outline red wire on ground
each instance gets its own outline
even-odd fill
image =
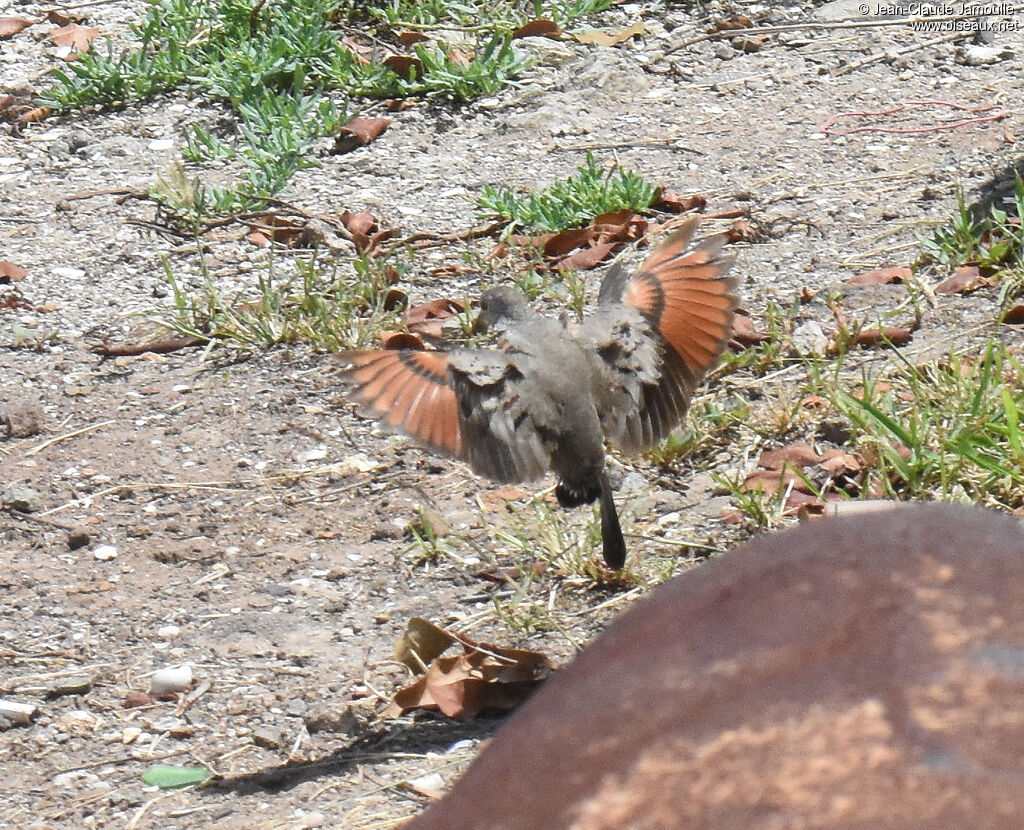
[[[900,102],[891,109],[875,111],[853,111],[834,114],[820,128],[821,133],[831,136],[843,136],[863,132],[872,132],[902,134],[920,134],[952,129],[967,125],[997,120],[1007,115],[1005,106],[997,104],[977,107],[973,107],[935,100],[910,100]],[[843,131],[837,131],[829,129],[835,122],[843,118],[854,117],[885,116],[901,112],[913,107],[924,107],[926,106],[940,106],[966,112],[976,113],[977,117],[967,118],[955,121],[938,123],[927,127],[907,128],[872,126],[865,126]]]

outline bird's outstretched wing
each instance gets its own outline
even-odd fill
[[[498,482],[527,481],[540,477],[548,468],[550,458],[531,416],[523,406],[517,391],[523,376],[515,355],[484,349],[446,351],[382,350],[342,352],[339,359],[348,366],[342,371],[355,399],[388,425],[439,452],[463,460],[477,473]]]
[[[631,405],[612,404],[605,415],[606,431],[616,444],[626,451],[642,450],[659,442],[680,422],[701,379],[715,364],[730,340],[736,299],[736,278],[726,276],[734,258],[721,256],[725,235],[706,237],[692,250],[687,250],[699,220],[693,217],[659,246],[632,276],[615,266],[605,278],[599,295],[599,310],[582,325],[581,337],[597,351]]]

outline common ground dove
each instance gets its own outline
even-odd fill
[[[730,339],[735,303],[736,278],[725,276],[734,259],[720,255],[726,240],[722,234],[706,238],[691,251],[687,250],[699,219],[691,217],[650,255],[632,276],[615,264],[601,285],[597,310],[581,324],[572,327],[533,311],[523,293],[508,287],[493,288],[482,294],[476,328],[498,334],[497,348],[453,348],[444,352],[408,349],[351,351],[340,354],[354,398],[386,423],[436,451],[465,461],[477,474],[502,483],[535,480],[550,469],[560,477],[555,493],[561,507],[573,507],[600,499],[603,554],[607,566],[617,570],[625,564],[626,550],[605,467],[605,442],[632,453],[654,446],[680,421],[702,376],[715,364]]]

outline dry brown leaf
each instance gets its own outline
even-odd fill
[[[80,26],[76,23],[69,23],[63,27],[49,31],[49,38],[55,45],[72,47],[78,52],[83,53],[89,50],[91,41],[101,33],[98,28]]]
[[[770,335],[766,333],[756,329],[750,317],[744,314],[738,313],[734,317],[732,331],[732,341],[740,348],[758,344],[770,340]]]
[[[789,464],[801,469],[819,463],[822,457],[820,453],[809,444],[799,442],[780,448],[762,451],[758,461],[758,467],[768,470],[781,470],[785,464]]]
[[[621,30],[608,32],[597,30],[591,30],[580,33],[569,33],[569,37],[583,44],[603,46],[614,46],[624,42],[635,36],[641,36],[646,34],[646,29],[642,21],[638,21],[629,27]]]
[[[864,272],[849,279],[847,284],[877,285],[898,283],[910,281],[913,273],[909,267],[898,266],[900,267],[887,267]]]
[[[492,512],[507,509],[509,502],[523,500],[530,497],[531,493],[522,487],[515,485],[505,485],[492,490],[485,490],[480,492],[478,498],[484,510]]]
[[[748,220],[742,218],[735,220],[726,232],[727,236],[727,242],[732,243],[744,241],[758,241],[759,235],[750,224]]]
[[[683,213],[693,210],[701,211],[706,207],[707,201],[705,197],[699,194],[695,194],[687,196],[680,196],[667,189],[662,189],[658,196],[650,207],[656,210],[672,213]]]
[[[708,34],[713,34],[722,31],[729,31],[750,28],[754,25],[750,18],[743,15],[735,15],[725,20],[718,21],[711,27],[707,31]]]
[[[85,14],[77,14],[61,9],[48,9],[46,12],[46,20],[58,26],[64,26],[70,23],[84,23],[87,18]]]
[[[891,345],[895,346],[904,345],[912,339],[913,329],[908,327],[899,327],[887,326],[882,328],[875,327],[862,329],[853,337],[853,342],[860,346],[871,347],[881,345]]]
[[[419,58],[403,55],[390,55],[383,61],[383,65],[404,79],[410,79],[415,80],[421,77],[423,73],[423,66],[422,62]]]
[[[730,42],[733,47],[739,51],[746,53],[754,53],[760,51],[768,41],[768,35],[763,35],[759,37],[741,36],[732,38]]]
[[[935,293],[946,295],[970,293],[980,288],[991,286],[993,281],[981,275],[978,266],[961,266],[956,268],[953,275],[935,288]]]
[[[560,38],[563,33],[563,29],[554,22],[546,19],[536,19],[530,21],[514,31],[512,35],[513,39],[538,36],[556,39]]]
[[[538,241],[544,239],[541,249],[545,257],[552,259],[560,258],[579,248],[588,245],[597,239],[597,234],[594,228],[590,227],[568,229],[558,233],[544,237],[537,237],[530,241]]]
[[[344,227],[352,234],[352,241],[356,248],[361,254],[372,255],[382,242],[396,235],[399,231],[395,228],[387,229],[378,229],[377,219],[368,210],[356,213],[345,211],[339,217]]]
[[[403,31],[397,34],[398,41],[404,46],[409,47],[419,43],[427,42],[431,39],[425,35],[419,32],[409,31]]]
[[[10,309],[37,310],[16,291],[11,291],[4,294],[0,294],[0,309]]]
[[[400,99],[386,99],[384,103],[386,109],[390,112],[401,112],[415,107],[419,105],[419,99],[411,97]]]
[[[590,225],[597,233],[597,238],[601,241],[631,242],[641,238],[647,233],[648,223],[644,217],[628,209],[623,209],[599,215],[591,221]]]
[[[342,224],[353,234],[367,235],[377,228],[377,219],[368,211],[364,210],[356,213],[348,211],[344,211],[340,217]]]
[[[250,223],[250,231],[245,238],[254,244],[264,247],[273,241],[291,248],[308,247],[316,240],[311,237],[317,235],[312,232],[304,221],[279,216],[272,213],[266,213]]]
[[[463,312],[465,307],[460,301],[448,298],[438,298],[413,307],[406,312],[405,323],[410,332],[421,334],[428,337],[441,337],[443,325],[445,321]]]
[[[20,281],[27,275],[28,271],[12,262],[5,260],[0,260],[0,284],[11,284]]]
[[[770,470],[758,469],[751,472],[744,481],[742,487],[745,492],[755,492],[759,490],[768,495],[773,495],[786,490],[792,485],[792,489],[810,493],[809,489],[806,484],[791,467],[780,470]]]
[[[446,56],[454,65],[464,67],[468,66],[474,58],[474,53],[468,53],[456,48],[450,48],[446,54]]]
[[[429,663],[439,656],[450,646],[457,641],[456,637],[447,631],[420,617],[412,617],[407,624],[406,630],[395,645],[394,655],[396,660],[405,665],[412,671],[419,674],[425,672]]]
[[[341,129],[351,133],[364,144],[370,144],[386,131],[392,122],[385,118],[366,118],[357,116]]]
[[[1016,304],[1006,311],[1002,317],[1001,322],[1008,325],[1019,325],[1024,324],[1024,304]]]
[[[436,708],[449,717],[464,719],[473,718],[486,709],[508,710],[519,704],[537,684],[543,681],[554,667],[548,658],[537,652],[505,648],[475,641],[463,635],[455,635],[421,620],[416,622],[413,648],[422,648],[427,653],[436,652],[424,675],[411,685],[398,690],[387,712],[387,716],[396,716],[414,708]],[[464,654],[443,658],[437,650],[446,637],[462,645]],[[418,661],[406,645],[402,644],[399,650],[415,665]]]
[[[426,345],[422,339],[414,334],[406,332],[400,332],[382,331],[379,336],[382,348],[395,350],[402,349],[416,350],[419,351],[426,350]]]
[[[606,259],[617,247],[617,243],[611,242],[602,242],[572,254],[561,261],[559,267],[577,270],[588,270],[595,267]]]
[[[333,152],[337,154],[342,154],[370,144],[386,131],[392,122],[385,118],[366,118],[357,116],[349,121],[345,126],[339,128],[335,141]]]
[[[22,17],[2,17],[0,20],[0,39],[8,39],[36,22]]]

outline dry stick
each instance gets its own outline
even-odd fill
[[[974,33],[971,32],[958,32],[951,35],[947,35],[933,40],[891,51],[889,50],[874,54],[857,63],[838,68],[831,73],[835,78],[887,59],[901,57],[918,50],[923,50],[947,42],[964,38]]]
[[[104,427],[115,423],[115,420],[107,420],[50,439],[35,447],[29,450],[25,453],[26,457],[34,455],[55,444],[63,441]]]
[[[913,16],[891,20],[882,20],[860,21],[851,20],[832,23],[817,23],[813,22],[723,30],[709,33],[674,44],[656,59],[660,60],[682,49],[700,42],[756,34],[770,34],[794,31],[829,31],[897,26],[911,26],[925,22],[936,23],[989,16],[984,10],[974,12],[931,17]],[[1008,15],[1024,10],[1024,5],[1017,5],[1008,10]]]

